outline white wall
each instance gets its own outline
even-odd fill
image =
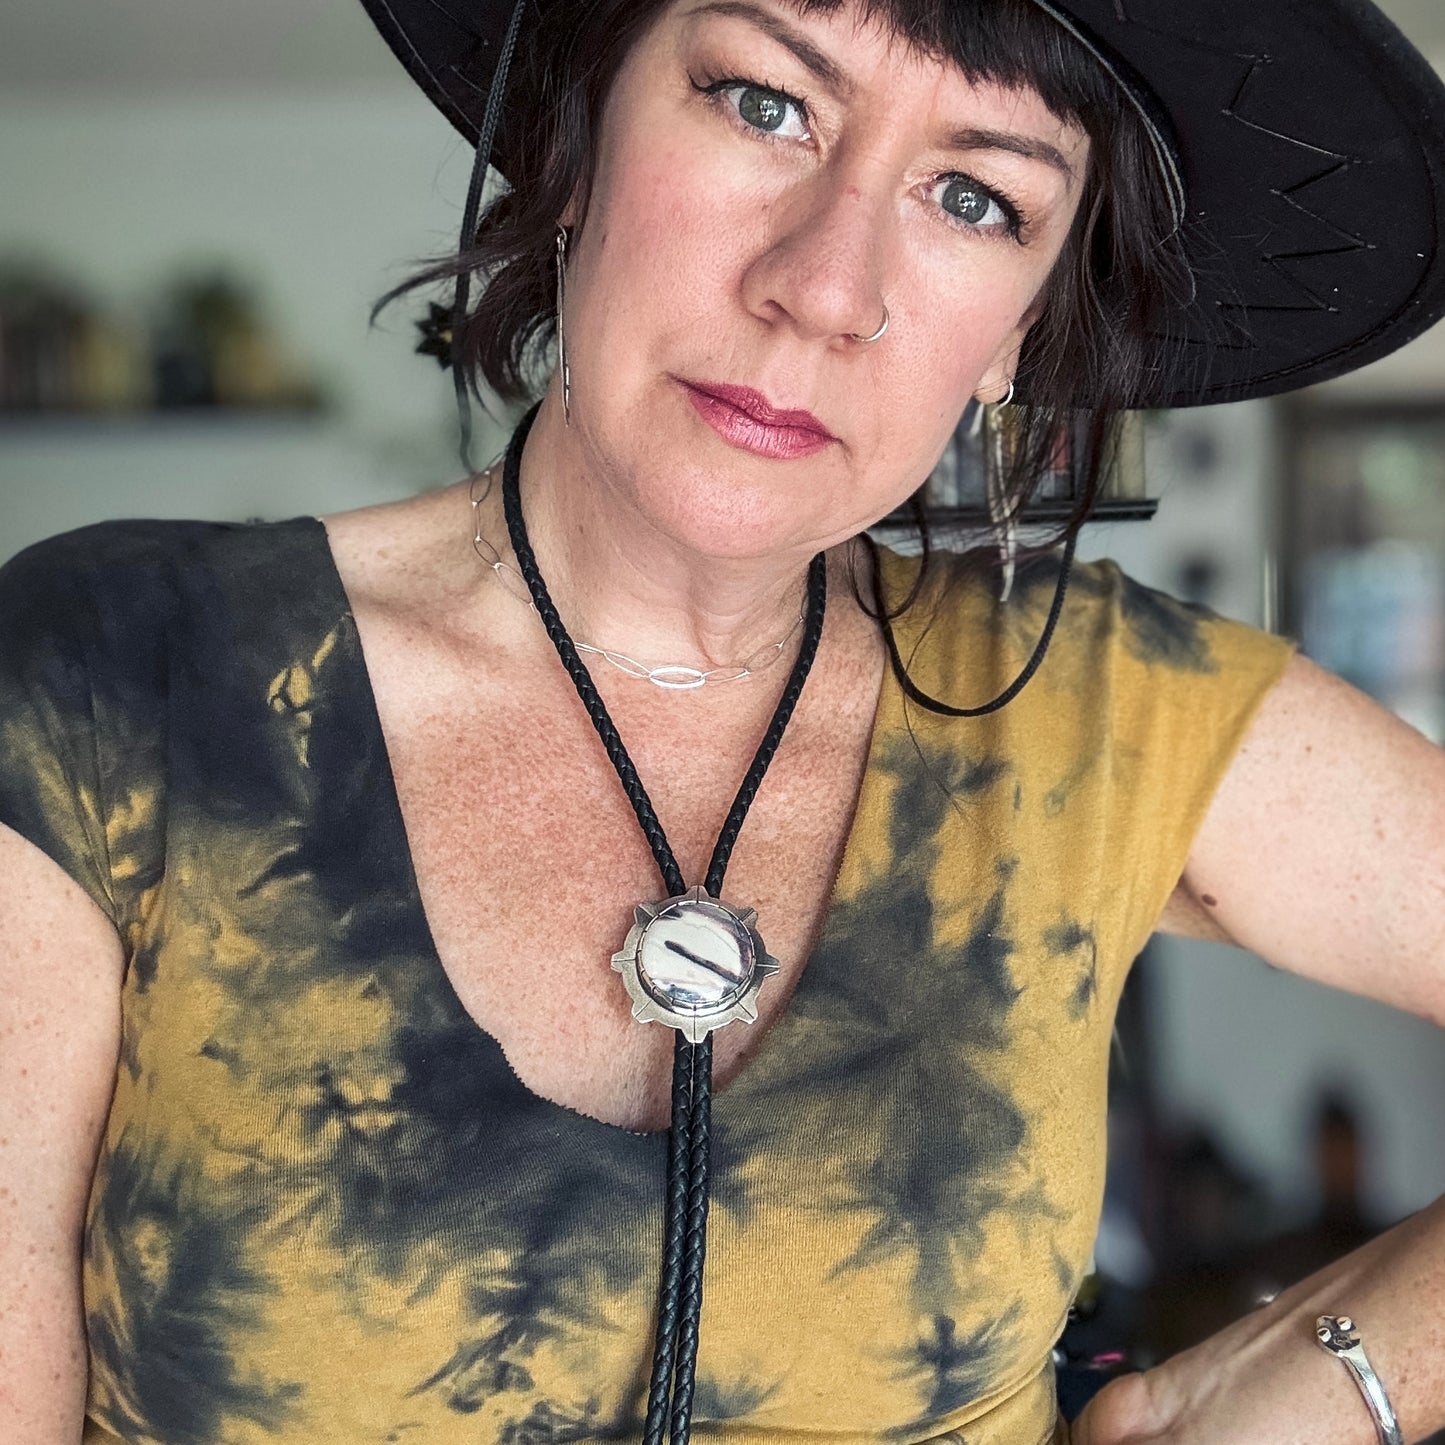
[[[383,88],[376,94],[274,92],[252,95],[18,96],[0,89],[0,253],[30,253],[79,278],[108,301],[137,306],[180,267],[235,262],[256,282],[278,335],[338,397],[336,414],[308,423],[157,421],[150,425],[17,423],[0,426],[0,552],[75,518],[136,509],[226,517],[311,512],[404,494],[458,475],[450,380],[434,363],[413,355],[412,321],[423,301],[403,302],[373,331],[366,320],[373,299],[405,273],[409,260],[454,246],[469,162],[461,144],[418,94]],[[164,462],[174,463],[172,491],[160,481]]]
[[[214,83],[256,85],[286,81],[311,84],[361,80],[392,84],[398,91],[409,83],[357,0],[250,0],[230,4],[188,0],[5,0],[4,44],[0,46],[0,86],[129,86],[151,91],[160,86],[211,87]]]

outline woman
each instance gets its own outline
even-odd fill
[[[1400,108],[1440,102],[1433,80],[1367,5],[1335,0],[1322,26],[1214,0],[1178,36],[1105,5],[674,2],[479,10],[475,37],[435,5],[374,11],[427,90],[496,154],[512,184],[458,268],[487,279],[477,310],[453,329],[459,363],[517,395],[555,314],[564,351],[537,410],[487,477],[385,508],[264,527],[110,525],[35,548],[4,573],[0,890],[15,945],[5,960],[3,1393],[6,1439],[142,1442],[566,1440],[673,1439],[1062,1441],[1048,1355],[1087,1260],[1101,1195],[1104,1088],[1112,1010],[1129,963],[1153,927],[1236,942],[1291,970],[1445,1021],[1445,758],[1417,734],[1270,638],[1138,589],[1108,566],[1081,568],[1050,626],[1068,571],[1048,556],[1019,564],[1006,605],[996,567],[879,561],[858,537],[926,476],[969,400],[1027,399],[1013,483],[1021,498],[1067,407],[1269,393],[1382,355],[1445,310],[1441,263],[1426,243],[1441,126],[1399,144]],[[1188,1355],[1108,1387],[1071,1428],[1074,1445],[1370,1439],[1388,1417],[1312,1338],[1320,1315],[1353,1313],[1408,1440],[1445,1425],[1445,1212],[1433,1207]],[[1323,169],[1379,188],[1348,242],[1285,181],[1296,156],[1338,153],[1285,132],[1279,95],[1252,111],[1240,80],[1302,59],[1354,83],[1358,148]],[[711,897],[649,936],[656,901],[707,880]],[[1229,209],[1210,148],[1257,168]],[[1154,103],[1170,75],[1235,101]],[[691,1027],[730,1018],[694,1050],[636,1014]],[[1256,205],[1276,205],[1280,246],[1251,235]],[[1248,51],[1255,22],[1279,51]]]

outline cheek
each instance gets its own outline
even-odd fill
[[[964,239],[954,244],[904,234],[899,249],[896,283],[906,304],[911,332],[924,363],[960,380],[970,393],[999,356],[1015,342],[1041,283],[1040,264],[1007,239]]]
[[[680,140],[650,141],[645,131],[620,136],[600,173],[587,225],[595,245],[587,277],[589,300],[600,308],[590,317],[653,354],[668,338],[702,331],[715,340],[747,321],[740,304],[740,281],[768,212],[768,201],[740,172]]]
[[[980,387],[993,386],[1001,355],[1008,358],[1017,343],[1021,321],[1031,301],[1031,292],[998,284],[997,276],[981,276],[978,268],[957,268],[940,276],[941,267],[896,268],[887,301],[891,323],[875,354],[866,357],[866,383],[858,392],[859,405],[876,418],[879,449],[915,472],[921,459],[925,472],[935,459]],[[1012,373],[1012,359],[1004,363]]]

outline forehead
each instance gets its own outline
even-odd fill
[[[914,53],[916,59],[954,65],[974,84],[991,83],[1004,90],[1034,91],[1062,121],[1077,122],[1093,108],[1114,99],[1115,83],[1088,52],[1034,0],[740,0],[732,7],[725,8],[770,14],[810,28],[823,28],[841,41],[862,44],[881,38]]]

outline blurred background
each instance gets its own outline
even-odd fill
[[[458,475],[449,378],[414,350],[421,300],[405,302],[370,329],[368,307],[416,261],[454,245],[470,162],[463,146],[405,77],[354,0],[252,0],[232,6],[173,0],[9,0],[0,37],[0,559],[48,534],[103,518],[144,515],[247,519],[322,512],[421,491]],[[1445,1191],[1445,1035],[1422,1022],[1294,980],[1235,950],[1158,937],[1137,967],[1120,1015],[1109,1202],[1098,1248],[1099,1290],[1069,1339],[1080,1356],[1120,1350],[1135,1364],[1161,1358]],[[1083,553],[1114,556],[1140,580],[1301,639],[1306,651],[1445,743],[1445,330],[1341,383],[1287,400],[1142,418],[1143,472],[1122,489],[1111,520],[1087,530]],[[1439,0],[1384,0],[1383,6],[1438,65],[1445,66],[1445,5]]]

